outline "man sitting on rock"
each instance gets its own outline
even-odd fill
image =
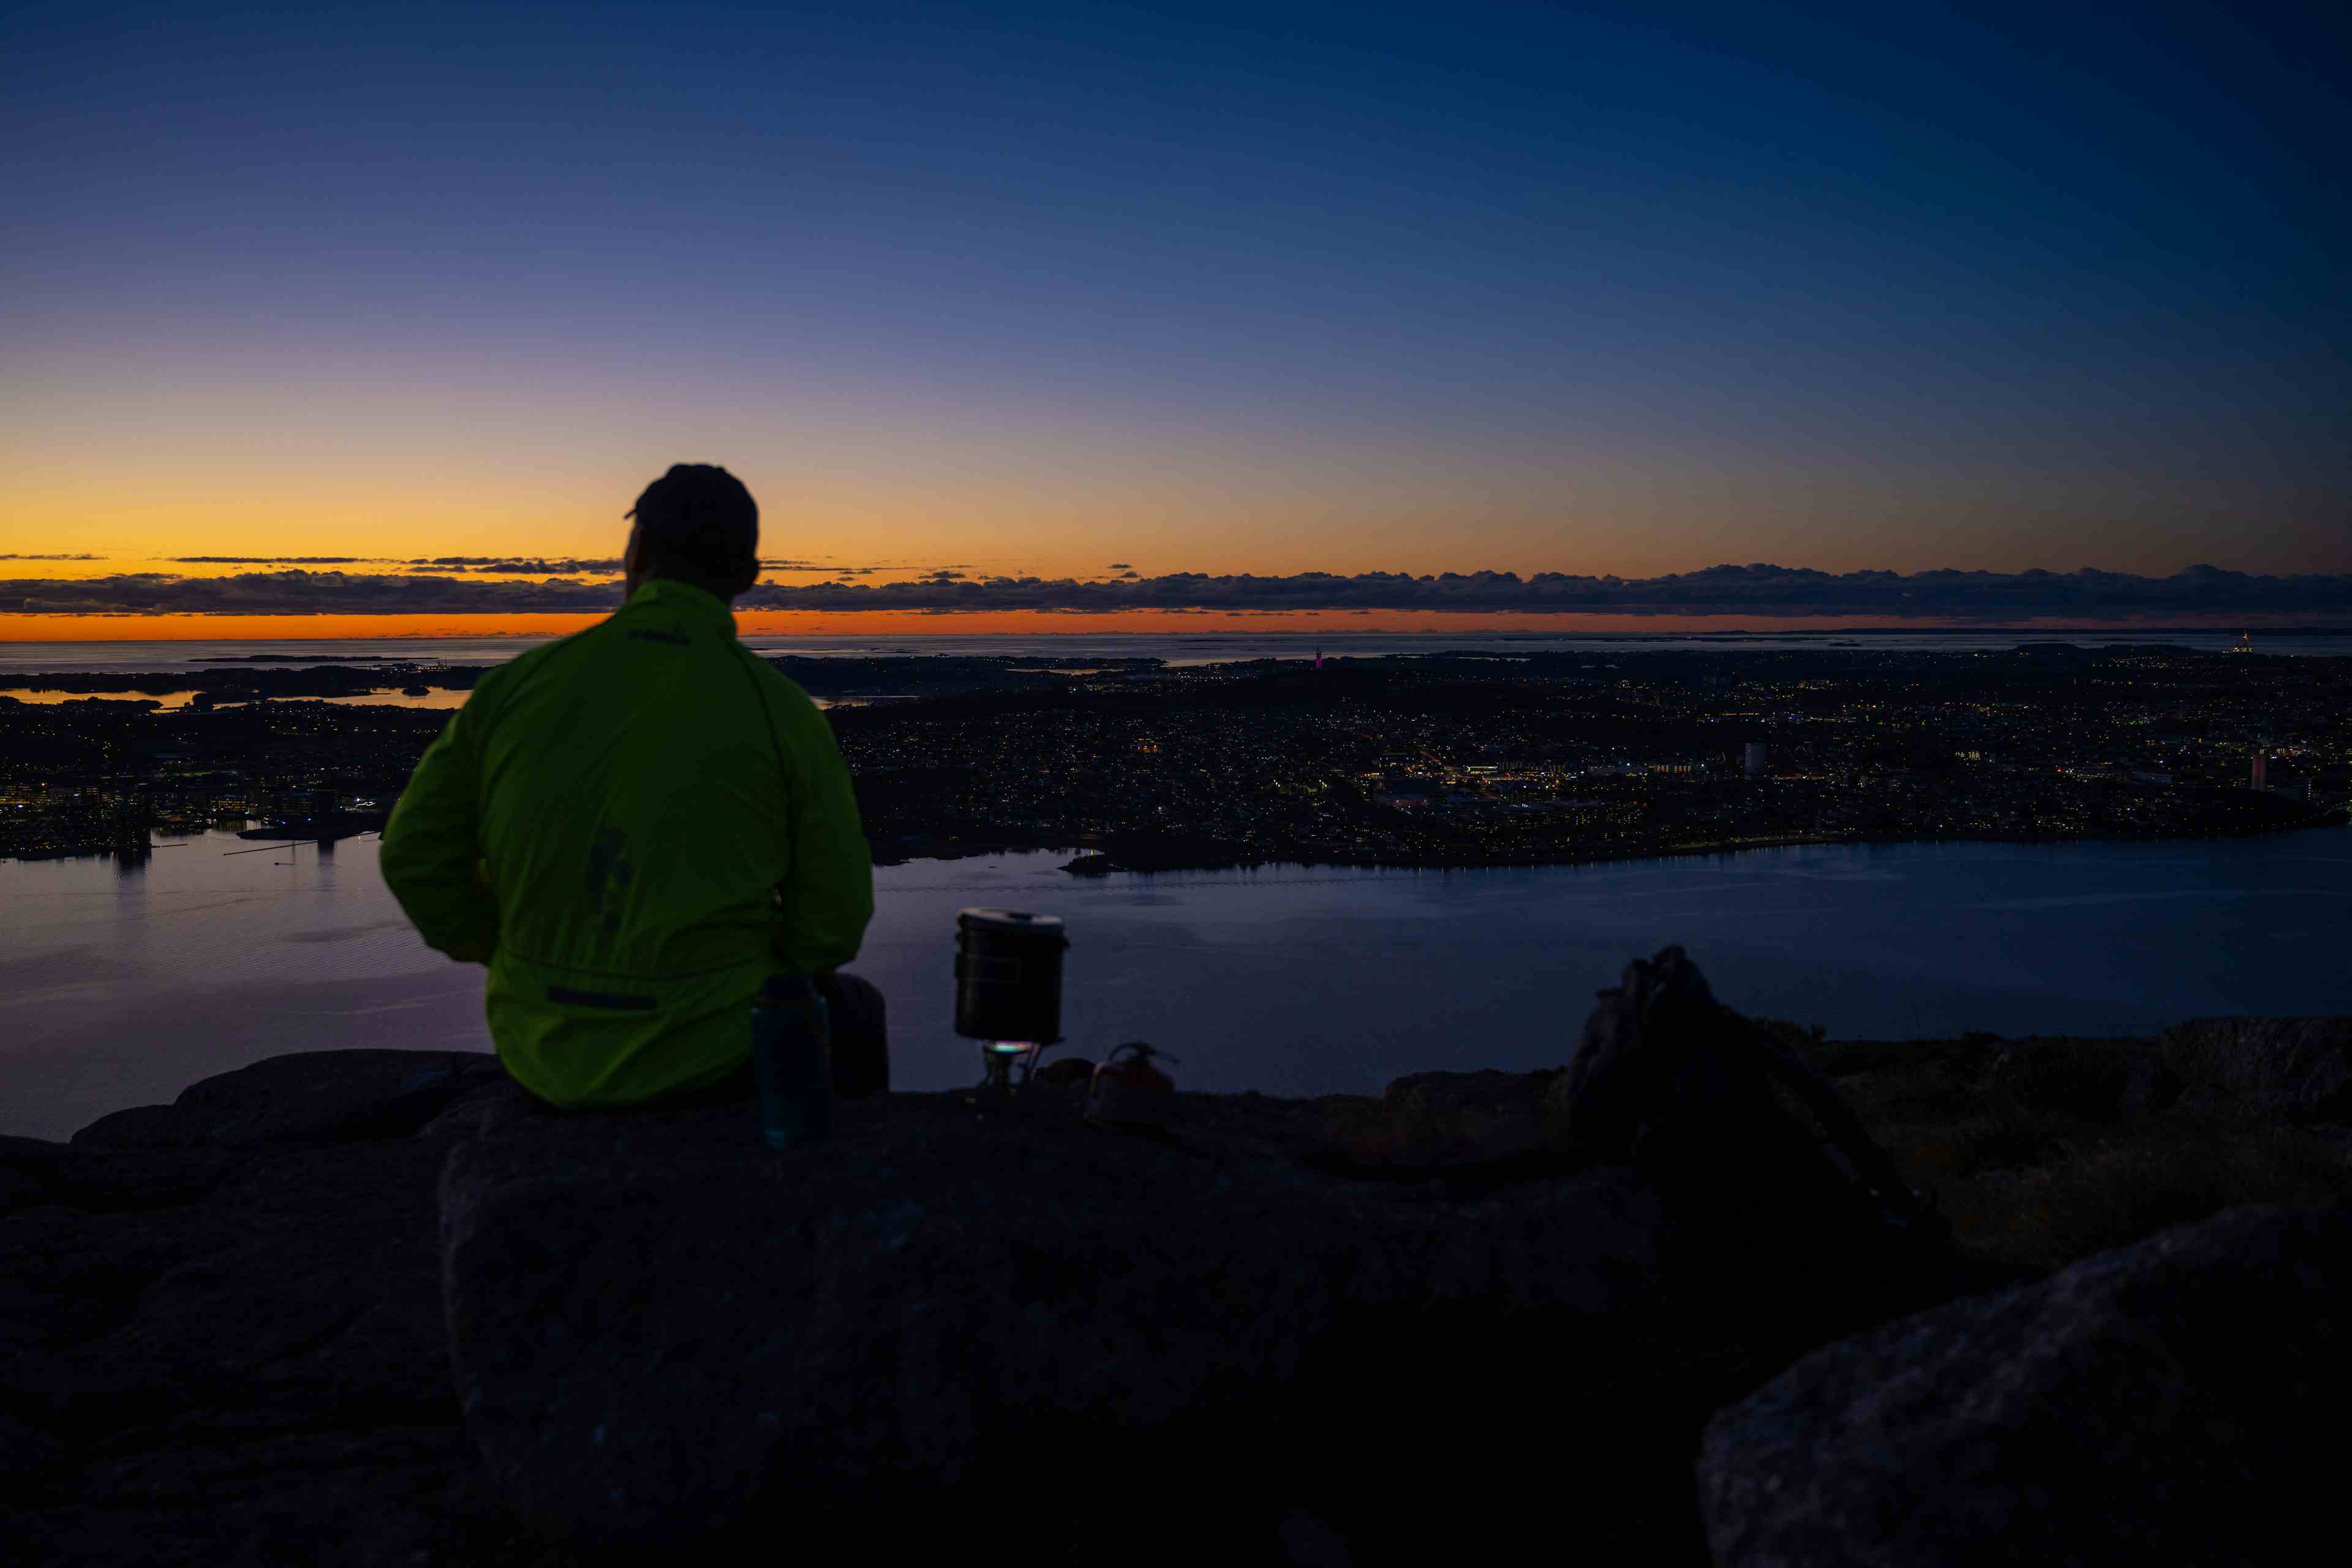
[[[850,1096],[887,1087],[882,999],[869,984],[834,972],[856,955],[872,910],[871,861],[846,770],[825,719],[802,690],[738,643],[729,605],[758,578],[757,506],[741,482],[715,465],[677,465],[639,496],[624,561],[627,601],[606,621],[490,670],[424,756],[383,833],[383,876],[426,942],[454,959],[488,964],[488,1020],[499,1058],[520,1086],[555,1107],[600,1108],[749,1092],[750,1010],[765,977],[779,971],[813,976],[830,1006],[836,1089]]]

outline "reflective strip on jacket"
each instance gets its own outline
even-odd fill
[[[740,646],[725,603],[677,580],[652,579],[607,621],[489,670],[424,756],[384,829],[380,863],[386,880],[427,944],[455,959],[488,963],[488,1023],[499,1057],[515,1079],[543,1100],[565,1106],[625,1106],[707,1086],[749,1060],[749,1008],[768,973],[827,972],[854,958],[872,911],[871,862],[846,771],[826,720],[802,689]]]

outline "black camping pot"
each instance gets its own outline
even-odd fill
[[[959,911],[955,1028],[966,1038],[1052,1044],[1059,1041],[1063,955],[1068,942],[1059,917],[989,908],[971,908]]]

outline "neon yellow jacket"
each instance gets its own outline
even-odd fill
[[[602,1107],[638,1103],[713,1083],[749,1060],[749,1009],[767,973],[827,972],[854,958],[872,911],[871,862],[846,769],[824,716],[802,690],[736,642],[734,620],[721,599],[676,580],[651,579],[606,621],[490,670],[424,756],[383,830],[380,864],[386,881],[427,943],[456,960],[488,963],[488,1024],[501,1061],[522,1086],[557,1105]]]

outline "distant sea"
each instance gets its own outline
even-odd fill
[[[1160,658],[1175,667],[1271,658],[1310,659],[1316,656],[1365,658],[1454,650],[1473,653],[1579,652],[1595,654],[1667,651],[2002,651],[2031,644],[2162,643],[2219,654],[2238,642],[2232,632],[2126,627],[2062,631],[1990,630],[1644,633],[1135,633],[865,637],[822,636],[747,637],[746,645],[761,652],[817,658],[930,655],[1040,658],[1072,665],[1110,658]],[[16,685],[11,677],[31,673],[196,672],[263,656],[274,665],[371,658],[427,664],[483,665],[501,663],[549,638],[520,637],[0,643],[0,692]],[[2253,647],[2262,654],[2352,657],[2352,632],[2317,631],[2256,634]]]

